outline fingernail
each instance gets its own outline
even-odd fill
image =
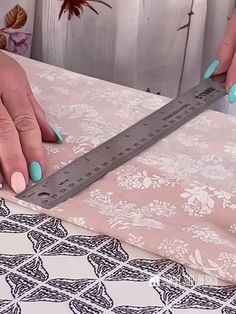
[[[16,193],[20,193],[24,191],[26,187],[26,184],[24,176],[21,172],[16,172],[12,174],[11,179],[11,186],[14,192]]]
[[[61,135],[59,131],[56,127],[51,127],[53,131],[57,138],[57,143],[60,144],[63,142],[62,136]]]
[[[234,83],[231,87],[228,94],[228,99],[231,104],[236,102],[236,83]]]
[[[37,182],[41,180],[42,176],[42,168],[40,164],[37,162],[35,161],[30,164],[29,169],[30,176],[32,180],[32,181]]]
[[[3,184],[1,182],[0,184],[0,189],[4,188],[3,187]]]
[[[204,74],[204,79],[210,78],[215,72],[220,64],[220,60],[216,59],[216,61],[215,59],[207,69]]]

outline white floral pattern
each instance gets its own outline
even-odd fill
[[[117,227],[117,226],[121,229],[129,229],[133,226],[141,227],[145,227],[148,229],[154,228],[157,229],[162,229],[166,226],[157,220],[155,218],[154,213],[159,217],[158,208],[159,206],[165,213],[166,204],[161,204],[157,203],[157,206],[153,205],[153,202],[144,208],[137,208],[136,204],[128,203],[130,202],[120,200],[116,204],[112,200],[113,192],[108,192],[103,195],[99,189],[94,191],[90,192],[90,198],[87,199],[86,202],[89,206],[97,208],[101,214],[109,216],[108,221],[112,228]],[[152,212],[152,215],[149,213]]]
[[[152,176],[148,175],[146,170],[145,172],[145,170],[141,172],[135,167],[129,166],[116,170],[118,185],[127,189],[142,189],[140,190],[151,188],[155,189],[161,187],[162,185],[167,186],[169,185],[174,186],[176,182],[172,179],[172,183],[170,179],[161,177],[154,174]]]
[[[230,224],[229,231],[232,233],[236,233],[236,224],[232,224],[231,226]]]
[[[224,150],[227,154],[228,153],[234,157],[236,157],[236,144],[233,142],[227,142],[224,146]]]
[[[86,227],[85,220],[83,217],[70,217],[68,220],[69,222],[75,224],[79,226]]]
[[[218,244],[222,244],[236,249],[236,243],[235,245],[231,242],[226,240],[214,231],[208,228],[201,228],[197,226],[193,225],[192,226],[185,228],[182,229],[185,230],[191,233],[193,238],[198,238],[205,242],[213,243]]]
[[[129,233],[128,236],[129,236],[127,242],[131,244],[142,248],[143,247],[145,242],[144,243],[143,238],[142,236],[138,236],[138,237],[134,235],[131,233]]]
[[[204,185],[205,186],[194,185],[192,184],[185,188],[183,193],[180,196],[185,199],[187,199],[187,203],[183,203],[182,208],[191,215],[196,216],[202,217],[205,215],[211,214],[214,210],[215,206],[215,199],[222,199],[222,207],[224,208],[228,207],[232,209],[236,209],[236,204],[231,204],[231,199],[234,195],[223,191],[218,191],[211,187]]]
[[[159,249],[162,256],[165,256],[169,258],[172,258],[181,262],[183,262],[185,254],[188,252],[188,248],[189,244],[184,242],[183,240],[177,239],[173,241],[166,239],[165,238],[160,244],[158,248]]]
[[[168,175],[179,179],[186,180],[188,179],[190,174],[194,179],[194,177],[199,178],[215,180],[222,180],[232,179],[234,175],[231,169],[226,168],[221,157],[214,154],[210,155],[205,153],[205,150],[203,154],[197,158],[188,154],[185,154],[182,152],[177,155],[169,155],[161,153],[159,154],[155,154],[151,152],[145,152],[140,156],[135,159],[140,162],[147,165],[151,166],[155,166]]]
[[[189,135],[186,133],[182,132],[181,131],[177,137],[177,141],[184,146],[189,147],[199,147],[200,149],[204,149],[208,148],[208,144],[206,143],[204,143],[204,138],[201,136],[197,134],[195,135]]]

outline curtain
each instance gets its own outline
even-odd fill
[[[86,4],[91,4],[98,14],[85,5],[79,19],[75,15],[68,21],[68,12],[62,14],[61,19],[58,18],[63,2],[62,0],[0,0],[0,24],[3,19],[4,13],[14,5],[19,4],[27,8],[30,18],[28,24],[24,26],[20,33],[32,34],[34,18],[34,29],[32,51],[32,58],[77,72],[124,85],[161,94],[171,97],[175,97],[199,82],[204,69],[215,57],[216,50],[220,40],[223,36],[230,16],[235,5],[235,0],[108,0],[104,0],[112,9],[101,3],[92,2],[83,0]],[[28,50],[24,52],[15,49],[15,52],[29,55],[31,43],[28,38]],[[0,43],[4,38],[0,30]],[[7,48],[11,51],[9,43]],[[35,7],[35,20],[34,17],[34,5]]]

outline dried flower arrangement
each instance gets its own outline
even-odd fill
[[[90,2],[94,2],[102,4],[110,8],[112,8],[109,4],[101,0],[64,0],[59,14],[59,20],[61,17],[63,12],[68,12],[68,20],[72,20],[71,19],[73,16],[74,15],[80,18],[81,14],[82,11],[83,13],[83,9],[85,6],[89,8],[98,15],[99,14],[97,10],[90,4]]]

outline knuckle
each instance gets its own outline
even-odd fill
[[[9,136],[14,132],[15,132],[14,124],[13,123],[10,119],[4,118],[0,118],[0,138],[3,139],[9,139]]]
[[[18,131],[19,132],[26,132],[38,130],[38,125],[34,117],[29,115],[19,115],[14,119],[14,123],[16,128]]]

